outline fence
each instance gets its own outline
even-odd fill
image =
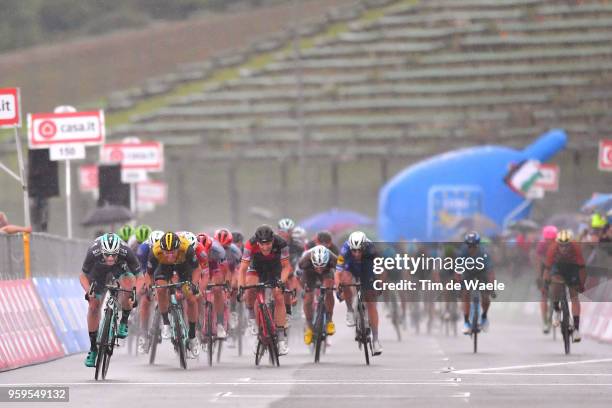
[[[77,277],[90,242],[85,240],[73,239],[42,233],[31,233],[30,238],[30,263],[31,277]],[[8,235],[0,234],[0,280],[25,279],[24,235],[20,234]]]

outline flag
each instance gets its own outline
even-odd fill
[[[540,165],[539,161],[535,160],[524,160],[511,168],[504,178],[504,182],[514,191],[518,194],[524,197],[533,185],[542,175],[539,167]]]

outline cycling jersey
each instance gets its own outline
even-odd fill
[[[191,272],[199,266],[199,262],[194,249],[185,238],[179,237],[180,242],[178,250],[178,255],[174,261],[167,261],[163,255],[163,251],[160,245],[160,241],[155,243],[149,255],[147,268],[149,272],[153,271],[155,280],[169,280],[175,270],[182,280],[191,280]]]
[[[105,289],[104,287],[109,277],[111,276],[118,280],[123,274],[130,273],[136,275],[140,275],[140,267],[138,259],[134,253],[125,243],[121,243],[116,261],[114,265],[106,265],[101,249],[101,244],[100,240],[96,240],[89,248],[82,266],[82,272],[86,275],[90,282],[96,281],[95,292],[97,295],[104,293]]]
[[[272,279],[279,279],[282,268],[281,261],[289,259],[289,249],[285,240],[276,234],[273,237],[272,249],[268,255],[262,255],[257,239],[254,236],[246,242],[242,256],[242,261],[250,263],[249,272],[253,272],[258,274],[262,283]]]
[[[230,271],[234,271],[238,266],[242,257],[242,253],[236,245],[232,243],[225,249],[227,264],[228,262],[228,267]]]
[[[563,251],[559,243],[555,242],[548,248],[546,256],[546,266],[551,269],[551,275],[556,275],[562,277],[564,282],[569,286],[578,286],[580,283],[579,271],[585,264],[582,252],[578,243],[572,242],[565,244],[565,248]]]
[[[470,255],[468,246],[464,244],[459,253],[457,259],[463,258],[463,265],[468,265],[467,260],[470,259],[471,269],[466,268],[461,274],[463,281],[471,280],[475,279],[486,282],[488,277],[487,274],[492,268],[492,263],[490,255],[479,245],[476,252],[474,255]],[[458,260],[456,260],[456,265],[459,265]],[[485,267],[479,267],[479,265],[483,265]]]
[[[344,243],[340,251],[340,254],[337,259],[337,265],[336,270],[340,272],[345,271],[350,272],[355,278],[359,279],[365,290],[366,289],[372,289],[372,285],[374,278],[373,267],[374,259],[378,256],[376,246],[369,240],[364,243],[361,260],[355,259],[350,249],[348,241]]]
[[[213,241],[208,251],[208,262],[211,274],[220,271],[221,267],[226,261],[226,252],[222,245],[218,241]]]
[[[199,265],[200,266],[202,275],[209,273],[209,268],[208,255],[203,245],[199,242],[198,242],[194,249]]]
[[[147,267],[148,259],[150,251],[151,248],[150,243],[145,241],[141,244],[138,247],[136,251],[136,255],[139,261],[141,270],[143,272],[147,271]]]

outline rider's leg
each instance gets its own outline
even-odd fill
[[[287,316],[284,302],[284,298],[283,294],[279,288],[273,289],[274,305],[275,305],[274,316],[276,326],[286,328],[287,326]]]
[[[254,306],[256,294],[255,290],[250,289],[245,291],[245,302],[247,310],[248,315],[248,319],[255,319]],[[257,273],[247,272],[245,280],[245,285],[248,286],[255,285],[259,283],[259,277]]]
[[[574,320],[574,329],[579,330],[580,317],[581,307],[580,302],[577,291],[575,287],[570,287],[570,294],[572,313]]]
[[[365,290],[364,303],[367,309],[369,324],[372,334],[373,341],[378,341],[378,325],[379,323],[376,298],[376,292],[373,290]]]
[[[213,290],[213,300],[214,310],[216,318],[217,324],[224,324],[225,298],[225,293],[222,287],[214,287]],[[212,280],[214,284],[224,284],[224,274],[220,271],[216,271],[213,275]]]
[[[127,292],[121,292],[119,295],[119,301],[121,305],[122,309],[121,324],[127,324],[128,322],[129,315],[132,309],[133,304],[130,298],[131,294]],[[128,273],[121,276],[119,280],[121,288],[126,290],[130,290],[136,286],[136,280],[135,276],[130,273]]]
[[[313,313],[314,290],[309,290],[304,292],[303,304],[303,308],[305,316],[306,324],[308,328],[313,329],[312,323],[313,321],[313,317],[314,311]]]
[[[146,272],[142,281],[141,291],[141,295],[139,301],[139,314],[141,326],[141,332],[145,334],[148,329],[150,312],[151,300],[150,300],[146,290],[152,283],[152,277],[148,274]]]
[[[324,287],[329,289],[325,295],[325,302],[327,317],[327,321],[333,321],[333,311],[335,302],[334,295],[332,289],[334,284],[334,280],[330,277],[325,279],[324,279],[323,283]]]

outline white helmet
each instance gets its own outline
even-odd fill
[[[118,254],[121,245],[121,241],[120,237],[116,234],[112,233],[107,233],[99,239],[101,251],[104,255],[114,255]]]
[[[314,267],[319,267],[321,268],[327,266],[330,258],[330,251],[324,245],[318,245],[310,250],[310,258],[312,263]]]
[[[160,230],[156,230],[152,232],[149,237],[149,242],[150,246],[152,246],[163,237],[164,233],[165,232]]]
[[[354,250],[362,249],[364,243],[365,243],[367,239],[366,234],[360,231],[356,231],[352,233],[351,233],[348,239],[349,249]]]
[[[293,229],[292,234],[292,238],[297,241],[301,241],[305,239],[306,237],[306,231],[303,227],[299,226],[297,226]]]
[[[196,247],[198,243],[199,243],[195,234],[191,232],[187,231],[186,231],[182,233],[182,237],[186,239],[189,242],[190,246]]]
[[[279,230],[286,231],[290,231],[295,227],[295,223],[292,219],[288,218],[283,218],[278,222],[278,226]]]

